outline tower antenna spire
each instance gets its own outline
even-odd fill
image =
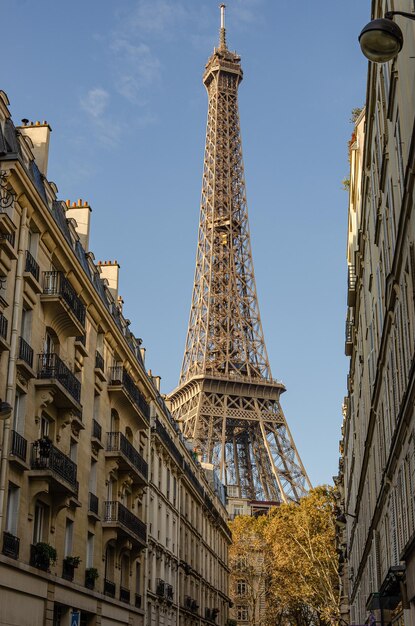
[[[219,49],[221,50],[225,50],[227,49],[226,40],[225,17],[225,10],[226,6],[223,2],[220,6],[221,22],[220,28]]]

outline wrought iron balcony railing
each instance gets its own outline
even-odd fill
[[[346,321],[345,334],[345,340],[347,344],[352,343],[353,323],[353,322],[348,320]]]
[[[43,293],[46,295],[57,295],[62,297],[81,324],[85,326],[85,320],[86,310],[85,306],[81,301],[71,284],[65,276],[63,272],[59,271],[48,271],[44,273],[44,286]]]
[[[34,258],[28,250],[26,250],[25,269],[25,271],[29,273],[34,277],[36,281],[39,281],[39,275],[40,271],[39,266],[35,259]]]
[[[56,476],[66,481],[77,494],[78,489],[77,474],[77,466],[71,459],[54,446],[48,438],[36,440],[32,445],[31,464],[31,468],[37,470],[50,470]]]
[[[352,291],[353,290],[355,290],[356,286],[356,275],[355,268],[354,264],[350,264],[348,267],[348,289]]]
[[[179,450],[170,436],[168,432],[158,419],[156,417],[155,422],[155,429],[156,433],[160,436],[161,440],[166,444],[168,450],[173,456],[176,460],[179,466],[182,467],[183,463],[183,457]]]
[[[103,371],[105,366],[104,363],[104,359],[102,355],[97,351],[96,350],[95,359],[95,368],[100,369]]]
[[[56,353],[44,353],[39,355],[38,360],[38,379],[46,379],[53,378],[59,381],[68,392],[78,403],[80,402],[81,388],[81,384],[74,375],[58,356]]]
[[[134,447],[121,432],[109,432],[107,435],[107,451],[112,452],[121,452],[141,474],[146,480],[148,476],[148,465]]]
[[[156,594],[161,597],[164,597],[165,595],[166,588],[167,584],[164,580],[159,578],[159,579],[156,580]]]
[[[104,581],[104,594],[110,597],[115,598],[116,586],[114,582],[109,580],[105,578]]]
[[[120,601],[122,601],[128,603],[130,602],[130,590],[122,586],[120,586],[120,596],[119,594]]]
[[[17,457],[26,462],[27,454],[27,443],[26,439],[13,429],[11,432],[11,442],[10,453]]]
[[[173,586],[169,584],[166,584],[165,587],[165,594],[168,601],[172,602],[173,600]]]
[[[16,559],[18,558],[19,554],[20,539],[9,532],[3,532],[3,542],[2,553],[6,556]]]
[[[69,562],[65,559],[64,558],[62,565],[62,578],[63,578],[69,581],[73,581],[74,577],[74,572],[75,568],[74,564]]]
[[[146,543],[147,535],[146,528],[146,524],[144,523],[132,513],[123,505],[117,501],[105,501],[105,507],[104,522],[116,522],[121,524],[144,543]]]
[[[4,233],[0,232],[0,241],[4,240],[8,241],[13,248],[14,248],[15,244],[15,233]]]
[[[75,336],[75,341],[76,343],[80,343],[83,347],[86,347],[86,335]]]
[[[19,340],[19,347],[18,358],[25,362],[31,369],[33,366],[33,362],[34,352],[30,345],[20,335]]]
[[[100,514],[99,513],[99,501],[98,497],[94,494],[90,492],[89,493],[88,506],[88,510],[96,515]]]
[[[109,385],[116,385],[121,384],[132,401],[140,410],[147,420],[149,420],[150,414],[150,407],[138,389],[130,375],[125,370],[122,366],[114,366],[109,368]]]
[[[0,336],[5,340],[7,340],[7,333],[8,325],[8,321],[3,314],[0,313]]]
[[[102,440],[102,428],[100,424],[94,419],[92,421],[92,437],[100,441]]]

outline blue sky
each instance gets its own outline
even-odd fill
[[[0,0],[0,8],[6,28],[2,28],[2,62],[0,86],[8,95],[15,124],[23,118],[49,121],[52,130],[48,177],[57,184],[61,199],[87,199],[93,208],[90,246],[97,260],[118,260],[121,266],[120,291],[133,332],[144,340],[147,367],[162,376],[162,391],[167,392],[176,387],[182,360],[193,280],[207,105],[202,79],[203,68],[218,38],[219,0],[97,0],[61,2],[54,0]],[[353,128],[349,122],[351,110],[365,103],[367,61],[361,55],[356,37],[370,17],[370,0],[227,0],[227,45],[241,55],[244,74],[239,100],[251,234],[260,309],[273,376],[282,380],[288,389],[281,402],[301,456],[313,483],[329,482],[337,470],[342,400],[345,394],[348,360],[344,355],[344,324],[346,308],[346,246],[347,196],[340,181],[348,176],[347,143]]]

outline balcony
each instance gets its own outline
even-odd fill
[[[352,263],[348,267],[348,289],[347,304],[351,307],[355,305],[356,299],[356,274],[355,267]]]
[[[39,281],[40,268],[37,262],[32,255],[28,250],[26,250],[25,257],[25,263],[23,276],[25,281],[25,292],[32,304],[36,304],[36,297],[41,291],[41,287]]]
[[[94,455],[97,456],[100,450],[104,448],[104,445],[102,441],[102,428],[98,421],[94,419],[92,420],[91,441],[91,448]]]
[[[122,586],[120,586],[120,592],[119,597],[120,601],[128,603],[130,603],[130,590]]]
[[[346,321],[345,334],[345,355],[347,356],[351,356],[353,347],[353,327],[354,325],[352,321],[348,320]]]
[[[84,335],[85,331],[85,325],[86,309],[70,283],[62,271],[48,271],[43,273],[43,291],[40,298],[45,312],[47,323],[57,330],[58,334],[68,337],[70,336],[77,337]]]
[[[97,378],[100,383],[107,381],[106,380],[105,369],[105,364],[104,359],[100,352],[96,350],[95,355],[95,370],[94,368],[96,380]]]
[[[118,470],[121,472],[128,472],[135,484],[146,484],[148,476],[148,466],[142,457],[134,447],[122,433],[118,432],[109,432],[107,435],[107,443],[105,455],[108,458],[116,458],[118,463]]]
[[[32,444],[31,457],[31,470],[29,474],[29,479],[46,481],[49,485],[49,493],[60,494],[77,498],[78,494],[77,469],[76,465],[72,460],[53,445],[49,439],[46,437],[36,441]]]
[[[106,595],[112,598],[115,598],[116,588],[116,586],[114,582],[107,579],[104,579],[104,595]]]
[[[184,607],[185,609],[194,613],[197,613],[199,606],[196,600],[189,596],[185,596],[184,601]]]
[[[149,406],[144,397],[139,390],[131,377],[122,366],[109,367],[109,374],[108,391],[117,404],[121,411],[129,411],[132,417],[141,419],[141,426],[144,428],[148,426],[150,413]]]
[[[173,589],[172,585],[168,584],[165,584],[165,596],[167,600],[167,603],[170,604],[173,602],[174,597],[173,593]]]
[[[8,325],[8,321],[2,313],[0,313],[0,353],[6,350],[10,349],[9,343],[7,341]]]
[[[54,397],[54,404],[59,408],[76,410],[80,411],[82,407],[80,406],[81,384],[75,376],[63,362],[56,353],[46,353],[38,355],[38,367],[37,380],[34,385],[39,388],[47,388],[53,391]]]
[[[11,432],[11,440],[9,461],[14,464],[24,469],[29,469],[26,462],[27,456],[27,443],[26,439],[13,429]]]
[[[92,437],[100,442],[102,441],[102,428],[100,424],[94,419],[92,421]]]
[[[86,335],[84,334],[85,335],[80,335],[75,337],[75,339],[74,344],[78,359],[83,362],[83,358],[88,356],[88,351],[86,345]]]
[[[0,277],[5,277],[10,272],[12,261],[17,260],[17,254],[15,248],[15,235],[16,227],[8,214],[0,210]]]
[[[118,501],[105,501],[104,518],[103,526],[107,528],[112,528],[117,531],[117,536],[121,539],[125,538],[131,541],[137,547],[143,548],[146,546],[147,534],[146,524],[143,522]]]
[[[8,532],[3,532],[3,544],[2,551],[3,555],[7,556],[14,559],[18,559],[19,553],[20,539],[12,534]]]
[[[90,492],[89,491],[88,500],[88,517],[93,520],[98,521],[100,520],[99,511],[99,501],[98,497],[94,494]]]
[[[62,578],[71,582],[72,582],[74,578],[75,568],[76,566],[71,562],[67,559],[66,558],[63,560],[62,567]]]
[[[34,351],[24,338],[20,336],[19,339],[18,352],[18,356],[16,365],[21,375],[27,380],[35,377],[35,373],[33,367]]]

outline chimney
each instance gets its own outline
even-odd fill
[[[151,379],[158,392],[160,392],[161,384],[161,377],[158,375],[153,375],[151,368],[149,371],[148,369],[148,375]]]
[[[36,163],[41,173],[46,177],[47,175],[48,160],[49,148],[50,134],[52,130],[48,123],[44,121],[29,122],[27,119],[22,120],[23,125],[18,127],[21,134],[30,138],[33,144],[33,148],[32,149]]]
[[[118,288],[119,270],[120,266],[116,260],[114,261],[99,261],[98,266],[101,272],[101,278],[108,280],[108,286],[109,290],[113,297],[115,302],[118,303]]]
[[[82,246],[87,253],[89,250],[90,216],[92,210],[88,202],[79,199],[78,202],[74,202],[66,201],[66,219],[74,218],[77,224],[76,229],[77,234],[79,235]]]

